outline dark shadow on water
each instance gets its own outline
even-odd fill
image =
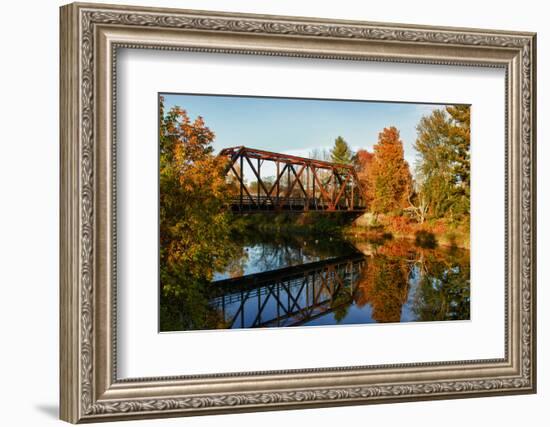
[[[34,407],[40,412],[41,412],[51,418],[58,419],[59,419],[59,409],[58,405],[54,404],[39,404]]]
[[[422,248],[429,249],[433,249],[437,247],[437,241],[434,234],[430,232],[422,230],[417,232],[416,231],[415,240],[415,244],[420,247]]]

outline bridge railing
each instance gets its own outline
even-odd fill
[[[278,197],[257,196],[255,195],[251,197],[233,197],[229,198],[228,203],[234,212],[267,211],[328,211],[331,207],[330,203],[319,197],[312,198],[298,197]],[[338,211],[363,211],[367,206],[360,200],[356,201],[351,207],[344,199],[333,206],[331,210]]]

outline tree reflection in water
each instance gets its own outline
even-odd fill
[[[398,239],[374,242],[358,240],[351,242],[339,239],[314,236],[256,235],[241,237],[242,252],[228,263],[226,270],[215,273],[213,282],[197,284],[196,291],[187,294],[185,302],[173,298],[161,301],[161,330],[177,330],[324,325],[424,321],[467,320],[470,316],[470,280],[469,251],[455,248],[421,248],[414,241]],[[190,303],[200,306],[188,310]]]
[[[361,307],[368,304],[372,307],[372,319],[378,322],[398,322],[407,320],[422,321],[467,320],[470,316],[470,282],[469,251],[455,248],[422,248],[407,240],[391,240],[376,246],[368,260],[359,284],[356,302]],[[412,312],[404,318],[403,308],[408,308]]]
[[[444,256],[436,251],[430,251],[422,254],[415,266],[414,275],[418,276],[418,288],[415,294],[414,310],[418,320],[425,321],[462,320],[470,318],[470,274],[469,251],[450,249]]]

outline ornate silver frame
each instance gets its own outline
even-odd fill
[[[536,248],[535,117],[535,34],[514,32],[431,27],[347,21],[89,4],[73,4],[61,7],[61,30],[60,133],[61,137],[60,302],[60,418],[73,423],[82,422],[206,414],[482,396],[500,394],[534,393],[536,389],[535,289]],[[114,176],[116,163],[114,155],[116,84],[115,64],[118,47],[326,58],[501,67],[506,70],[506,177],[506,325],[505,355],[503,359],[282,371],[123,380],[116,379],[116,235],[114,226],[116,218]]]

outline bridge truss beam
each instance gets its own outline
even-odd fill
[[[270,211],[311,211],[332,212],[336,211],[363,212],[366,208],[363,191],[354,168],[350,165],[330,162],[239,146],[221,150],[220,155],[229,158],[226,172],[234,184],[231,205],[234,212]],[[273,181],[262,177],[261,169],[265,161],[275,163],[276,172]],[[249,168],[256,179],[256,188],[253,192],[247,185],[244,175],[245,166]]]

